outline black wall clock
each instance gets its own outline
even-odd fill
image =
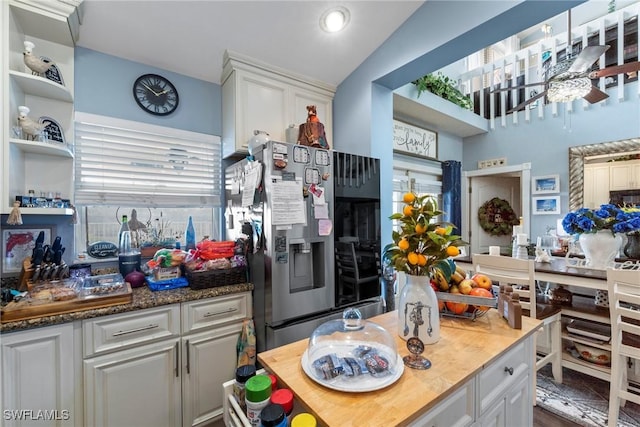
[[[154,115],[163,116],[170,114],[177,108],[179,101],[178,93],[174,85],[167,79],[159,75],[153,74],[146,74],[137,78],[133,86],[133,95],[138,105],[144,110]]]

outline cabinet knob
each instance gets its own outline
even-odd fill
[[[514,371],[513,367],[506,367],[505,365],[504,372],[508,372],[510,374],[508,375],[513,375]]]

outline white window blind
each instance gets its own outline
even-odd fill
[[[176,207],[221,206],[222,176],[221,137],[108,117],[78,112],[75,115],[75,204],[80,205],[105,204],[128,206]]]

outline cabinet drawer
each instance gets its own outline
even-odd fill
[[[437,405],[426,414],[410,424],[411,426],[446,427],[460,427],[469,426],[473,423],[475,415],[474,412],[474,400],[475,378],[465,384],[461,389],[455,392],[444,401]]]
[[[189,333],[233,322],[237,322],[252,317],[250,293],[246,292],[201,300],[187,302],[182,304],[182,333]]]
[[[479,384],[480,412],[483,412],[492,402],[496,398],[503,395],[508,388],[518,379],[527,374],[530,368],[529,364],[533,354],[532,348],[524,343],[530,343],[531,339],[520,343],[497,360],[483,369],[479,376]]]
[[[167,306],[138,311],[130,313],[109,316],[83,321],[83,339],[84,357],[105,353],[115,350],[119,350],[161,339],[180,335],[180,306],[176,304]]]

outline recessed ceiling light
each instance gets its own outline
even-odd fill
[[[338,7],[334,7],[328,10],[323,13],[320,19],[320,27],[325,31],[330,33],[337,32],[341,30],[346,27],[350,20],[350,15],[349,10],[343,7],[339,6]]]

